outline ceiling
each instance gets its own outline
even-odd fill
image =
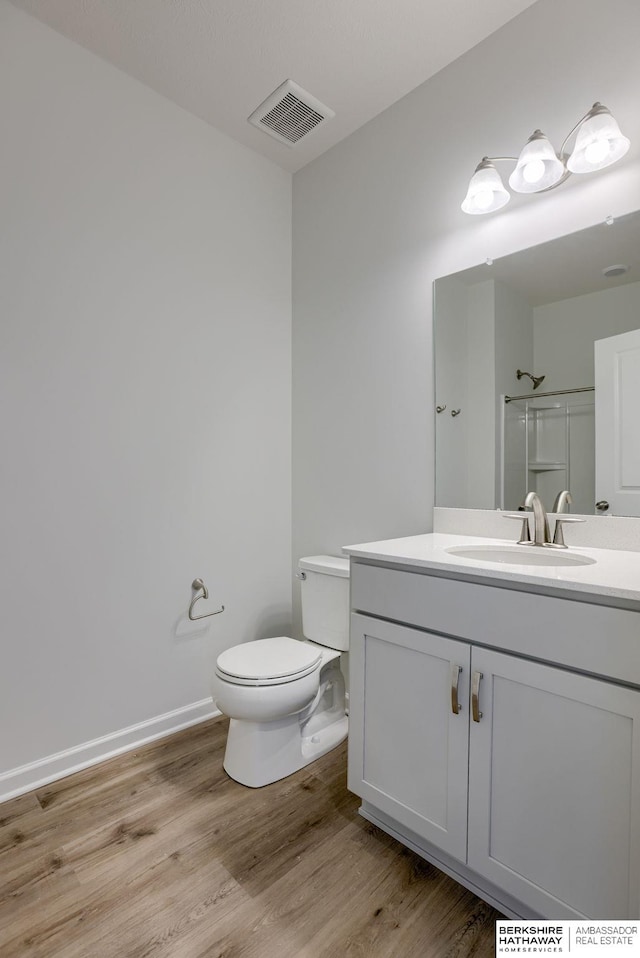
[[[457,280],[471,286],[488,279],[499,280],[518,292],[534,307],[556,302],[621,285],[640,282],[640,213],[632,213],[615,219],[610,224],[604,223],[498,259],[489,265],[480,265],[453,275]],[[615,265],[628,266],[628,272],[612,278],[604,277],[603,270]]]
[[[292,172],[306,165],[533,4],[535,0],[359,0],[9,0],[11,2],[213,126]],[[248,124],[247,117],[285,80],[290,78],[331,109],[336,115],[291,148]]]

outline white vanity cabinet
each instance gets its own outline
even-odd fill
[[[468,696],[463,690],[469,673],[470,647],[461,642],[360,615],[353,615],[350,648],[350,727],[349,788],[384,812],[457,858],[465,859],[467,838],[468,717]],[[454,713],[451,704],[452,673],[456,675],[459,698],[458,714]]]
[[[640,691],[626,665],[618,645],[627,638],[635,642],[631,652],[640,668],[639,613],[361,563],[352,561],[352,614],[349,770],[349,788],[363,798],[362,813],[511,916],[554,918],[640,918]],[[599,644],[612,653],[611,674],[592,674]],[[556,631],[547,642],[536,633],[556,620]],[[549,654],[555,643],[558,663]]]
[[[469,817],[467,865],[543,917],[589,918],[626,918],[639,916],[638,838],[640,834],[640,693],[614,684],[487,649],[472,649],[472,682],[479,673],[479,721],[470,721],[469,774]]]

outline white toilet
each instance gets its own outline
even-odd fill
[[[345,713],[345,685],[339,666],[340,655],[349,648],[349,562],[347,558],[321,555],[299,559],[304,642],[283,636],[252,641],[228,649],[218,657],[212,684],[213,698],[218,708],[231,719],[223,765],[230,777],[246,786],[260,787],[290,775],[340,744],[348,734],[348,719]]]

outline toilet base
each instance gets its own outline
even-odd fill
[[[290,715],[280,720],[264,723],[231,719],[223,767],[231,778],[243,785],[254,788],[262,787],[286,777],[306,766],[336,747],[346,739],[348,732],[348,717],[342,713],[329,723],[303,736],[300,715]]]

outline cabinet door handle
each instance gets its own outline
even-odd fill
[[[453,714],[459,714],[462,707],[459,702],[458,693],[459,674],[464,670],[459,666],[451,662],[451,668],[450,672],[451,676],[451,707]]]
[[[479,695],[480,681],[483,676],[482,672],[477,671],[473,673],[472,688],[472,713],[473,721],[479,723],[483,714],[479,708]]]

